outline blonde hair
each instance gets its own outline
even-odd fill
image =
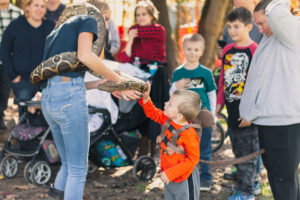
[[[106,1],[100,0],[87,0],[87,3],[89,3],[93,5],[101,12],[105,11],[110,10],[110,8],[108,4],[109,3],[104,2]]]
[[[135,24],[136,22],[136,12],[139,7],[142,7],[146,9],[148,13],[149,14],[151,15],[153,19],[152,18],[152,23],[157,23],[159,18],[159,13],[157,9],[154,5],[150,0],[141,0],[143,1],[139,1],[136,6],[134,12]]]
[[[196,118],[200,111],[201,107],[201,100],[199,94],[195,92],[190,90],[186,90],[180,89],[181,90],[176,90],[173,94],[180,102],[179,106],[178,107],[178,112],[182,114],[188,122],[189,121],[193,119]]]
[[[189,33],[191,34],[187,34],[183,36],[182,41],[182,45],[183,47],[185,43],[188,42],[201,42],[203,50],[205,47],[205,41],[203,37],[198,33]]]
[[[27,7],[31,5],[33,1],[34,0],[26,0],[23,4],[22,8],[23,8],[25,18],[28,18],[29,16],[29,12],[27,11]],[[46,0],[43,0],[45,5],[45,10],[47,10],[47,5]],[[45,19],[45,16],[42,18]],[[45,13],[46,15],[46,12]]]

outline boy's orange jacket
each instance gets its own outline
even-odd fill
[[[167,176],[169,180],[177,183],[186,180],[190,176],[194,169],[197,164],[198,164],[200,155],[200,140],[194,128],[189,128],[180,133],[177,142],[177,146],[183,146],[184,150],[185,150],[185,154],[179,154],[175,153],[171,155],[168,155],[165,150],[166,146],[162,141],[161,146],[161,169]],[[163,125],[169,118],[165,116],[163,111],[156,108],[150,99],[146,104],[143,104],[143,97],[139,102],[143,108],[146,116],[150,118],[156,122]],[[164,134],[170,141],[173,134],[167,129]],[[171,124],[176,130],[182,127],[182,125],[179,125],[171,121]]]

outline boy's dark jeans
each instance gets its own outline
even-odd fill
[[[206,128],[204,128],[202,129],[202,133],[200,145],[200,159],[211,161],[212,157],[212,148],[211,144],[212,132],[212,128],[210,127]],[[202,163],[200,163],[200,182],[207,182],[211,184],[212,180],[212,175],[210,171],[210,166],[206,164]]]
[[[262,157],[264,165],[267,170],[269,183],[271,187],[273,195],[275,200],[300,200],[299,184],[298,179],[298,175],[297,171],[300,160],[300,123],[296,124],[284,126],[259,126],[259,141],[261,149],[265,149],[266,153],[262,154]]]
[[[10,80],[9,81],[8,77],[4,71],[3,66],[4,65],[0,64],[0,118],[3,118],[4,116],[4,111],[7,107],[8,100],[10,92],[11,87]]]
[[[256,126],[250,126],[252,127],[239,129],[240,128],[232,128],[233,140],[233,151],[235,155],[236,158],[238,158],[249,154],[257,151],[259,143],[258,142],[258,130]],[[254,186],[254,180],[256,175],[257,163],[257,158],[253,159],[237,165],[237,182],[235,187],[236,191],[244,195],[253,195],[254,191],[253,184]]]

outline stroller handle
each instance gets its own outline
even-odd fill
[[[17,101],[19,102],[15,102],[19,105],[25,107],[37,107],[41,106],[41,102],[39,101]]]

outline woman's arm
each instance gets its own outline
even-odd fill
[[[89,32],[83,32],[79,34],[78,39],[78,45],[77,56],[80,61],[82,63],[93,71],[101,75],[105,78],[112,81],[119,82],[125,81],[124,79],[119,76],[119,75],[108,68],[102,63],[101,59],[92,52],[93,33]],[[120,98],[121,96],[126,100],[135,99],[139,99],[141,95],[141,93],[137,91],[133,90],[124,90],[126,91],[122,91],[113,93],[116,97]]]
[[[129,37],[124,50],[127,57],[131,57],[132,52],[132,48],[134,39],[135,38],[137,37],[138,31],[137,29],[131,29],[128,33],[128,37]]]
[[[87,32],[83,32],[79,34],[78,39],[78,47],[77,54],[78,58],[82,63],[93,71],[97,73],[110,80],[118,82],[122,79],[114,72],[108,68],[104,65],[99,57],[95,54],[92,51],[93,33]]]

